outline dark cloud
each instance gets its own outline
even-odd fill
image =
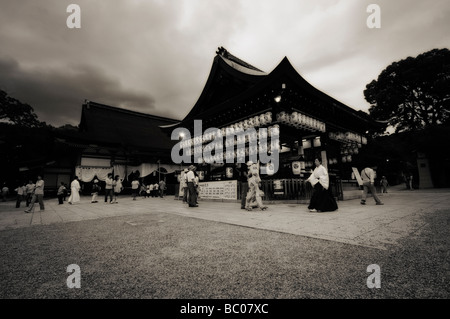
[[[448,47],[450,43],[450,7],[447,0],[422,1],[400,0],[375,0],[381,9],[381,29],[374,30],[367,27],[366,20],[369,14],[365,10],[372,0],[232,0],[228,1],[200,0],[93,1],[87,0],[23,0],[19,1],[5,0],[1,4],[0,17],[1,70],[0,85],[8,88],[11,95],[32,105],[42,120],[75,123],[79,122],[81,103],[86,99],[154,114],[180,119],[188,113],[199,97],[207,78],[217,47],[223,46],[236,56],[269,73],[286,55],[301,75],[315,87],[356,109],[368,110],[362,93],[366,84],[377,77],[386,66],[408,56],[415,56],[436,47]],[[66,27],[66,6],[76,2],[81,8],[81,30],[71,30]]]
[[[118,79],[110,76],[97,67],[89,65],[68,65],[64,68],[41,68],[25,69],[15,60],[11,58],[0,58],[0,87],[11,96],[31,105],[40,119],[57,126],[65,124],[79,124],[82,103],[85,99],[147,113],[154,111],[154,98],[147,94],[124,88]]]

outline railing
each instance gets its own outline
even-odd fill
[[[313,189],[310,183],[305,181],[304,179],[280,179],[276,180],[261,180],[261,188],[264,193],[263,200],[267,201],[276,200],[308,200],[311,198]],[[330,189],[334,197],[339,200],[343,199],[341,179],[334,178],[330,180]],[[238,182],[238,199],[241,199],[240,193],[240,186]]]

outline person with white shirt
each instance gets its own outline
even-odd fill
[[[44,201],[43,203],[44,189],[44,181],[41,176],[37,176],[37,180],[35,184],[34,192],[29,208],[24,212],[29,213],[30,213],[35,210],[34,209],[34,205],[37,199],[37,202],[38,200],[40,206],[40,210],[43,211],[45,210]]]
[[[79,192],[81,188],[77,176],[75,176],[73,181],[71,183],[70,187],[71,191],[71,195],[69,197],[68,202],[69,204],[73,204],[79,202],[80,202],[80,196]]]
[[[374,181],[376,174],[375,172],[377,167],[375,166],[370,166],[372,167],[367,167],[361,171],[361,177],[363,184],[363,192],[361,201],[361,205],[365,205],[368,192],[369,191],[371,192],[376,203],[376,205],[384,205],[384,204],[379,198],[376,193],[375,187],[374,185]]]
[[[186,175],[186,179],[188,187],[188,191],[189,195],[188,200],[189,207],[198,207],[197,202],[197,194],[195,184],[195,176],[194,172],[197,168],[193,165],[191,165],[187,174]]]
[[[322,164],[320,159],[316,157],[315,162],[316,167],[307,180],[313,187],[313,192],[308,208],[312,212],[323,212],[334,211],[338,209],[336,201],[332,195],[329,189],[329,176],[326,168]]]
[[[105,179],[105,195],[104,202],[107,203],[108,201],[108,196],[111,204],[113,201],[114,194],[113,189],[114,180],[113,179],[113,175],[112,173],[108,173],[106,178]]]

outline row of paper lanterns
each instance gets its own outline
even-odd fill
[[[345,132],[347,133],[341,132],[330,132],[329,134],[329,138],[335,140],[351,144],[355,144],[356,143],[360,148],[362,144],[367,145],[367,138],[359,134],[351,132]]]
[[[236,134],[236,138],[230,139],[225,139],[225,145],[228,146],[256,142],[260,139],[266,139],[269,137],[280,137],[280,128],[278,124],[274,125],[270,126],[266,129],[253,130],[248,133],[250,134],[239,134],[239,132],[244,133],[244,130],[240,128],[234,129],[233,127],[229,127],[220,129],[220,133],[222,137],[226,137],[226,134]],[[208,133],[201,136],[197,136],[193,138],[184,140],[180,142],[181,147],[189,147],[193,146],[200,147],[203,143],[212,141],[215,135],[212,133]],[[208,144],[206,146],[212,145],[210,147],[213,149],[214,145]]]
[[[276,143],[272,149],[271,143],[263,143],[258,146],[253,145],[243,148],[239,148],[235,150],[228,151],[216,153],[213,155],[204,154],[203,150],[209,152],[214,149],[210,149],[206,150],[201,147],[194,148],[192,154],[192,149],[188,149],[186,155],[189,156],[197,154],[200,154],[204,160],[209,163],[216,162],[221,162],[225,159],[235,159],[239,157],[247,157],[251,155],[256,155],[261,152],[268,153],[275,151],[280,151],[280,144]]]
[[[315,131],[326,132],[326,126],[324,122],[295,111],[290,114],[283,111],[277,114],[277,121],[284,124],[298,128],[306,129],[311,131]]]
[[[222,136],[226,136],[227,133],[232,134],[249,129],[250,128],[255,128],[268,125],[272,123],[272,112],[267,112],[249,118],[232,124],[222,128],[220,130]],[[215,133],[207,133],[203,135],[195,138],[193,142],[201,143],[208,142],[214,139]]]

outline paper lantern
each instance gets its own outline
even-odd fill
[[[319,147],[321,146],[321,142],[320,137],[317,137],[313,139],[313,146],[315,147]]]
[[[270,163],[269,162],[266,166],[266,174],[269,175],[273,175],[275,173],[275,169],[274,164]]]
[[[233,168],[231,167],[226,167],[226,177],[228,178],[232,178],[233,176]]]
[[[302,141],[302,145],[304,149],[312,148],[311,147],[311,141],[308,139],[303,139]]]
[[[260,120],[259,116],[255,116],[253,119],[253,122],[255,127],[259,127],[260,125]]]
[[[294,175],[299,175],[301,171],[301,165],[299,161],[296,161],[292,162],[292,171]]]
[[[260,114],[259,117],[259,121],[260,125],[266,125],[267,123],[266,119],[264,114]]]

